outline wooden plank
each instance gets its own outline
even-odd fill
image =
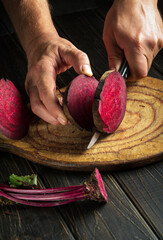
[[[65,239],[68,240],[75,240],[67,226],[56,210],[50,208],[46,209],[42,209],[18,206],[7,206],[5,207],[0,207],[0,239],[11,240],[11,239],[24,240],[33,240],[37,239],[46,240],[56,239],[61,240]]]
[[[157,238],[146,223],[127,196],[123,191],[111,174],[104,174],[103,172],[102,176],[104,180],[108,196],[108,203],[104,204],[93,202],[88,201],[75,203],[68,206],[59,207],[60,212],[64,217],[66,222],[76,239],[82,239],[86,240],[95,239],[104,239],[108,240],[115,239],[119,240],[124,239],[135,239],[137,238],[145,240],[146,239],[157,239]],[[44,177],[46,184],[51,186],[67,186],[75,184],[80,184],[89,178],[90,173],[80,172],[65,172],[57,170],[47,168],[40,165],[36,165],[37,171],[41,173]]]
[[[49,5],[50,3],[51,12],[55,15],[53,16],[58,16],[72,13],[77,12],[85,11],[87,10],[96,8],[101,6],[107,3],[107,0],[103,0],[99,1],[95,0],[88,0],[90,1],[84,0],[80,0],[76,1],[74,0],[68,1],[66,0],[62,0],[62,2],[59,0],[49,0]]]
[[[13,33],[14,31],[14,29],[10,20],[3,6],[2,1],[0,1],[0,35],[3,35],[9,33]]]
[[[128,171],[116,173],[116,178],[121,186],[128,195],[138,210],[142,215],[149,225],[157,235],[159,239],[163,239],[163,201],[162,203],[163,195],[163,162],[159,162],[161,163],[154,164],[146,168],[142,168],[132,171]]]
[[[36,239],[49,240],[54,239],[61,240],[65,239],[74,240],[74,238],[61,215],[60,214],[57,208],[44,208],[28,207],[28,206],[13,204],[15,205],[0,206],[0,239],[10,240],[13,239],[18,239],[22,240],[31,239],[29,240]],[[36,173],[32,168],[28,161],[15,156],[8,153],[1,153],[0,162],[0,181],[7,184],[9,176],[13,173],[20,175],[24,175],[29,174]],[[44,188],[44,184],[39,177],[39,184]]]

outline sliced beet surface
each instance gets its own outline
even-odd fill
[[[126,107],[126,86],[124,78],[121,76],[119,72],[113,71],[106,77],[105,81],[100,81],[95,93],[95,99],[93,109],[93,113],[94,123],[98,131],[103,132],[111,133],[115,131],[117,129],[121,122],[124,116]]]
[[[19,92],[12,82],[8,80],[1,79],[0,82],[0,132],[7,137],[13,139],[19,139],[23,137],[27,133],[30,121],[31,116],[29,111]]]

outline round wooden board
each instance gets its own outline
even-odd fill
[[[70,170],[91,170],[97,167],[101,170],[116,170],[125,169],[129,167],[134,167],[141,166],[160,160],[163,156],[163,81],[149,77],[138,80],[137,82],[127,82],[127,106],[125,116],[117,131],[110,135],[101,135],[98,141],[91,149],[87,150],[87,146],[92,136],[92,133],[80,130],[70,124],[66,126],[53,126],[34,116],[29,129],[28,135],[18,141],[11,140],[1,135],[0,138],[0,145],[1,149],[6,150],[35,162],[41,164],[61,169]]]

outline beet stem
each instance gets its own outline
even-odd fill
[[[18,199],[9,195],[10,194],[4,193],[4,192],[0,190],[0,196],[4,197],[8,199],[17,203],[18,203],[30,206],[41,207],[51,207],[58,206],[71,203],[77,201],[77,200],[81,200],[85,199],[85,196],[82,196],[77,199],[73,199],[65,201],[63,200],[64,201],[50,202],[41,202],[29,201]]]
[[[89,194],[86,194],[86,191],[80,191],[76,190],[74,191],[67,192],[52,194],[38,194],[40,195],[36,194],[29,195],[27,194],[20,194],[10,193],[10,195],[16,198],[26,200],[43,201],[59,201],[64,199],[65,200],[76,198],[83,196],[87,197],[86,196]]]
[[[5,191],[17,193],[21,193],[34,194],[45,194],[56,193],[69,191],[74,190],[84,189],[85,187],[84,183],[83,185],[79,185],[63,187],[55,188],[39,189],[22,189],[18,188],[10,187],[4,184],[0,183],[0,189]]]
[[[98,201],[100,202],[103,201],[107,202],[107,196],[103,182],[100,174],[97,168],[94,171],[91,175],[89,180],[83,184],[81,185],[71,186],[58,188],[40,189],[23,189],[10,187],[6,185],[0,183],[0,196],[1,196],[15,202],[31,206],[42,207],[51,207],[66,204],[80,200],[88,199]]]

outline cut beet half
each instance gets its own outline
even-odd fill
[[[23,137],[27,133],[30,121],[31,114],[21,96],[19,92],[12,82],[8,80],[1,79],[0,82],[0,132],[7,137],[13,139],[19,139]]]
[[[126,88],[126,84],[124,79],[119,72],[115,71],[113,71],[107,76],[105,80],[100,81],[96,90],[95,94],[95,98],[93,106],[93,117],[95,126],[98,131],[103,132],[111,133],[115,131],[118,127],[122,121],[125,113],[126,107],[126,97],[127,93]]]
[[[64,96],[63,109],[65,114],[72,124],[74,124],[81,128],[86,130],[91,131],[95,129],[101,132],[111,133],[115,131],[118,127],[123,119],[126,107],[126,86],[124,78],[118,72],[114,71],[106,75],[101,81],[97,81],[94,77],[88,77],[84,75],[80,75],[75,78],[71,83],[67,89]]]
[[[93,127],[94,127],[92,111],[94,96],[96,89],[98,85],[98,81],[93,77],[89,77],[84,75],[79,75],[73,80],[67,89],[64,96],[63,105],[63,110],[65,114],[72,124],[74,124],[83,129],[85,129],[89,131],[92,131]]]

